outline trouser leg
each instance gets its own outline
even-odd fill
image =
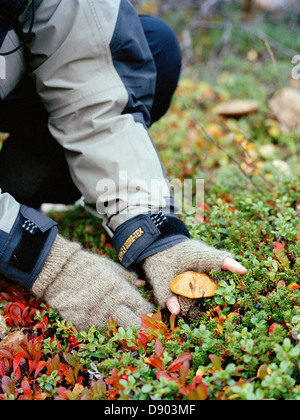
[[[159,120],[168,110],[179,80],[181,69],[181,50],[175,33],[171,27],[164,21],[158,18],[146,15],[142,15],[140,18],[147,40],[154,58],[157,71],[156,92],[151,112],[152,124]]]
[[[65,158],[64,149],[52,138],[47,126],[48,116],[35,91],[33,82],[27,77],[18,86],[0,105],[0,131],[6,131],[10,133],[10,137],[6,140],[0,153],[0,186],[4,192],[8,192],[19,202],[38,209],[43,202],[63,203],[67,204],[74,203],[81,195],[71,179],[69,168]]]

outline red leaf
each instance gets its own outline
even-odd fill
[[[69,400],[70,399],[69,394],[70,396],[70,391],[69,391],[64,387],[61,386],[61,387],[56,388],[56,392],[61,398],[65,400]]]
[[[162,322],[162,316],[161,311],[159,308],[158,311],[151,316],[151,319],[154,321]]]
[[[175,361],[169,366],[167,370],[171,372],[177,371],[180,370],[181,367],[183,363],[192,359],[194,357],[189,353],[184,353],[175,359]]]
[[[60,372],[60,359],[58,355],[57,355],[52,359],[49,358],[46,364],[48,372],[49,373],[51,374],[53,371],[57,371]]]
[[[289,268],[290,266],[290,262],[288,258],[285,253],[285,247],[282,243],[278,242],[274,242],[274,247],[273,251],[274,253],[277,257],[279,261],[285,268]]]
[[[275,241],[273,245],[274,245],[274,247],[273,252],[277,255],[282,254],[280,253],[284,252],[285,248],[283,244],[279,242]]]
[[[24,357],[22,353],[19,353],[14,357],[13,364],[14,378],[17,380],[19,380],[21,376],[21,372],[19,367],[21,362],[21,361]]]
[[[285,284],[284,280],[280,280],[277,284],[277,289],[280,287],[286,287],[286,282]]]
[[[117,328],[117,324],[115,320],[110,316],[108,322],[108,327],[112,329],[113,329]]]
[[[159,381],[162,377],[164,378],[166,382],[174,381],[178,384],[180,384],[179,378],[174,374],[173,373],[169,375],[169,374],[164,371],[159,371],[156,373],[156,377]]]
[[[182,365],[180,369],[180,377],[182,385],[183,386],[185,386],[187,381],[187,377],[190,369],[189,361],[187,359]]]
[[[269,334],[270,334],[274,333],[275,329],[278,324],[279,323],[274,323],[270,326],[269,330]]]
[[[196,400],[204,401],[205,400],[208,398],[208,387],[203,382],[196,387],[196,393],[197,397]]]
[[[197,401],[203,401],[207,399],[208,397],[208,388],[204,383],[200,383],[202,384],[196,385],[192,384],[180,389],[180,393],[186,397],[190,400]]]
[[[221,369],[222,361],[221,357],[215,356],[217,355],[209,355],[209,357],[213,365],[214,370],[219,370]]]
[[[151,317],[145,314],[140,315],[141,321],[142,319],[142,326],[146,331],[148,333],[155,336],[155,337],[159,338],[160,335],[167,336],[168,334],[168,329],[167,325],[163,322],[161,320],[161,313],[159,312]]]
[[[26,400],[32,400],[32,392],[29,382],[27,380],[23,380],[21,384],[21,387],[23,391],[23,395],[28,399]]]
[[[12,359],[13,357],[11,353],[7,350],[3,349],[1,349],[0,352],[0,356],[2,356],[6,358]]]
[[[91,389],[92,392],[97,395],[98,398],[104,396],[107,390],[107,388],[105,382],[101,379],[97,380],[99,381],[93,383],[93,385]]]
[[[156,340],[155,345],[155,353],[158,358],[161,358],[163,356],[164,350],[164,349],[160,341],[158,340]]]
[[[155,358],[150,357],[152,358],[148,359],[150,365],[151,365],[159,370],[163,369],[164,368],[164,364],[162,360],[158,358],[153,357]]]
[[[69,366],[62,364],[60,364],[61,368],[61,370],[64,376],[67,383],[74,385],[76,384],[76,380],[75,375],[73,369]]]
[[[162,359],[164,351],[164,349],[160,341],[158,340],[156,340],[155,345],[155,354],[151,356],[151,357],[144,360],[144,362],[149,364],[158,369],[158,370],[162,370],[164,367],[164,363]]]
[[[115,335],[118,331],[117,324],[115,320],[110,316],[108,322],[109,333],[112,335]]]
[[[175,325],[176,315],[172,314],[170,317],[170,327],[173,332],[175,329]]]
[[[2,389],[9,397],[9,395],[13,395],[15,397],[17,396],[18,392],[17,390],[15,381],[10,378],[11,377],[5,376],[2,380]]]
[[[159,329],[156,325],[155,321],[149,316],[145,314],[141,315],[140,316],[142,323],[142,327],[146,329],[149,329],[154,331]]]
[[[112,383],[111,384],[116,391],[118,391],[124,389],[122,385],[119,384],[119,380],[120,380],[119,376],[119,372],[117,368],[114,368],[112,369],[111,378],[108,383]]]
[[[140,331],[138,334],[138,347],[142,347],[146,350],[147,343],[148,343],[152,340],[149,340],[149,337],[147,333],[143,331]]]
[[[4,366],[0,360],[0,376],[3,377],[7,374],[6,373]]]
[[[14,378],[17,382],[21,377],[21,371],[19,365],[16,370],[14,372]]]
[[[21,318],[22,314],[21,309],[16,305],[18,304],[12,304],[15,306],[12,306],[9,312],[10,312],[11,319],[13,320],[16,326],[18,326],[22,323],[22,319]]]
[[[294,290],[300,289],[300,287],[297,283],[293,283],[289,285],[288,288],[288,289],[293,291]]]
[[[31,340],[26,340],[27,348],[33,360],[38,361],[40,360],[43,354],[42,347],[43,340],[43,336],[42,335],[40,336],[35,338]]]
[[[26,350],[20,345],[19,344],[19,340],[16,340],[14,343],[14,351],[23,355],[24,358],[29,359],[30,359],[30,357]]]
[[[164,371],[158,371],[156,374],[156,376],[157,380],[161,380],[159,379],[163,377],[166,381],[167,382],[171,381],[172,379],[169,374],[168,374]]]
[[[28,360],[29,368],[29,374],[31,374],[35,369],[38,363],[36,360]]]
[[[40,361],[40,363],[39,361],[35,370],[35,374],[34,376],[36,379],[38,375],[41,371],[46,365],[46,362],[44,361]]]

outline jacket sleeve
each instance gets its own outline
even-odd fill
[[[158,239],[163,239],[163,248],[187,238],[188,232],[174,214],[175,204],[165,172],[148,131],[156,81],[156,70],[153,58],[137,14],[129,1],[64,0],[47,0],[37,9],[33,38],[28,44],[31,59],[30,63],[38,92],[50,115],[49,128],[53,136],[64,148],[74,182],[84,196],[87,208],[102,219],[107,230],[113,239],[123,265],[129,266],[135,261]],[[29,22],[25,19],[23,26],[25,33]]]
[[[6,57],[0,56],[0,100],[3,100],[17,85],[23,77],[25,73],[26,67],[24,55],[22,50],[20,50],[15,53]],[[13,30],[8,32],[7,36],[6,36],[2,47],[0,51],[9,51],[13,49],[19,45],[20,41],[16,34]]]
[[[14,281],[27,288],[31,288],[42,268],[51,249],[57,234],[57,223],[53,221],[41,213],[24,205],[20,205],[12,196],[7,193],[2,193],[0,188],[0,272],[7,279]]]

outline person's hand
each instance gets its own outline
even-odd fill
[[[125,328],[134,326],[141,327],[141,320],[138,315],[154,311],[152,305],[142,297],[137,288],[132,285],[137,279],[136,274],[129,271],[107,258],[82,250],[80,245],[69,241],[58,235],[42,270],[32,288],[34,294],[47,302],[51,308],[56,309],[64,319],[71,321],[78,331],[87,330],[94,325],[97,329],[106,324],[111,315],[118,325]]]
[[[242,275],[244,275],[247,273],[247,269],[235,260],[229,257],[224,260],[222,267],[223,270],[228,271]]]
[[[247,269],[235,260],[229,257],[227,257],[224,261],[222,267],[222,269],[228,271],[242,275],[243,275],[247,273]],[[180,315],[181,309],[180,304],[177,296],[173,294],[166,302],[166,306],[172,314],[176,315]]]
[[[170,281],[178,275],[187,271],[193,271],[201,273],[208,273],[213,270],[218,271],[224,270],[237,273],[242,275],[246,274],[247,269],[237,262],[229,252],[216,250],[215,248],[210,247],[199,241],[193,240],[187,240],[182,243],[149,257],[144,260],[143,267],[147,276],[152,284],[156,301],[161,307],[167,307],[172,314],[179,315],[180,313],[190,321],[196,319],[200,311],[194,300],[179,296],[174,295],[169,288]]]

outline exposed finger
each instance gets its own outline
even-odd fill
[[[135,286],[137,287],[141,287],[146,285],[146,282],[145,281],[141,279],[137,279],[134,283]]]
[[[222,269],[227,270],[225,271],[235,272],[241,275],[243,275],[247,273],[247,269],[235,260],[231,258],[226,258],[223,263]]]
[[[181,311],[180,305],[178,299],[175,295],[171,297],[166,301],[166,305],[169,311],[174,315],[179,315],[179,314]]]

